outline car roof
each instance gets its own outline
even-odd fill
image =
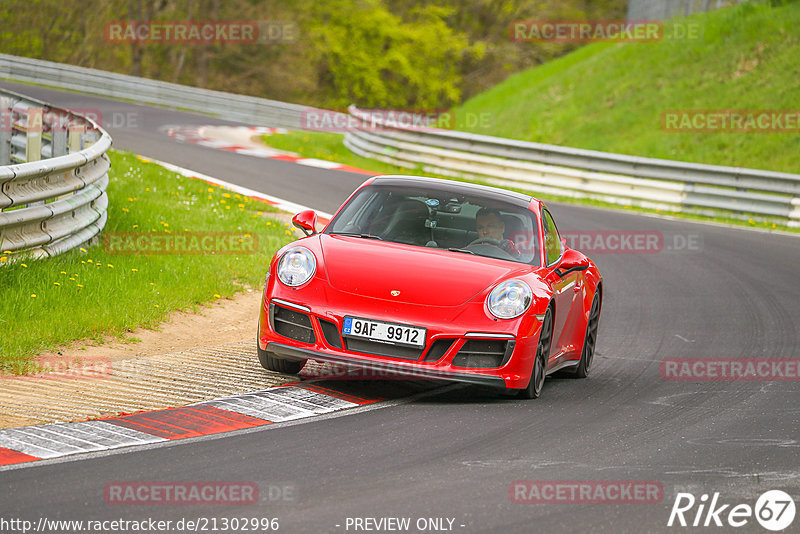
[[[411,186],[418,185],[434,190],[484,196],[489,199],[511,203],[518,206],[528,208],[532,201],[540,202],[532,196],[517,192],[473,183],[443,179],[409,175],[382,175],[374,177],[368,185]]]

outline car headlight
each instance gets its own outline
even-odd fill
[[[492,290],[487,300],[487,306],[490,312],[496,317],[500,319],[509,319],[517,317],[524,313],[530,307],[533,297],[531,288],[524,282],[520,280],[508,280],[500,284]]]
[[[314,275],[316,268],[316,260],[314,255],[307,249],[303,247],[294,247],[283,254],[278,263],[277,268],[277,275],[280,281],[286,285],[292,287],[297,287],[309,281]]]

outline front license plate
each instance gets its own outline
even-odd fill
[[[358,337],[375,341],[421,348],[425,346],[426,329],[422,328],[375,320],[345,316],[343,326],[343,335],[353,337]]]

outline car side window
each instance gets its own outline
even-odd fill
[[[542,221],[544,233],[544,243],[547,267],[553,264],[559,259],[563,251],[563,245],[552,217],[548,210],[543,209],[542,217]]]

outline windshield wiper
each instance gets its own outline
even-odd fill
[[[382,240],[380,236],[372,234],[364,233],[339,232],[331,232],[332,235],[340,235],[354,237],[373,239]]]
[[[448,248],[449,251],[463,253],[475,255],[476,254],[472,251],[467,249],[455,248]]]

